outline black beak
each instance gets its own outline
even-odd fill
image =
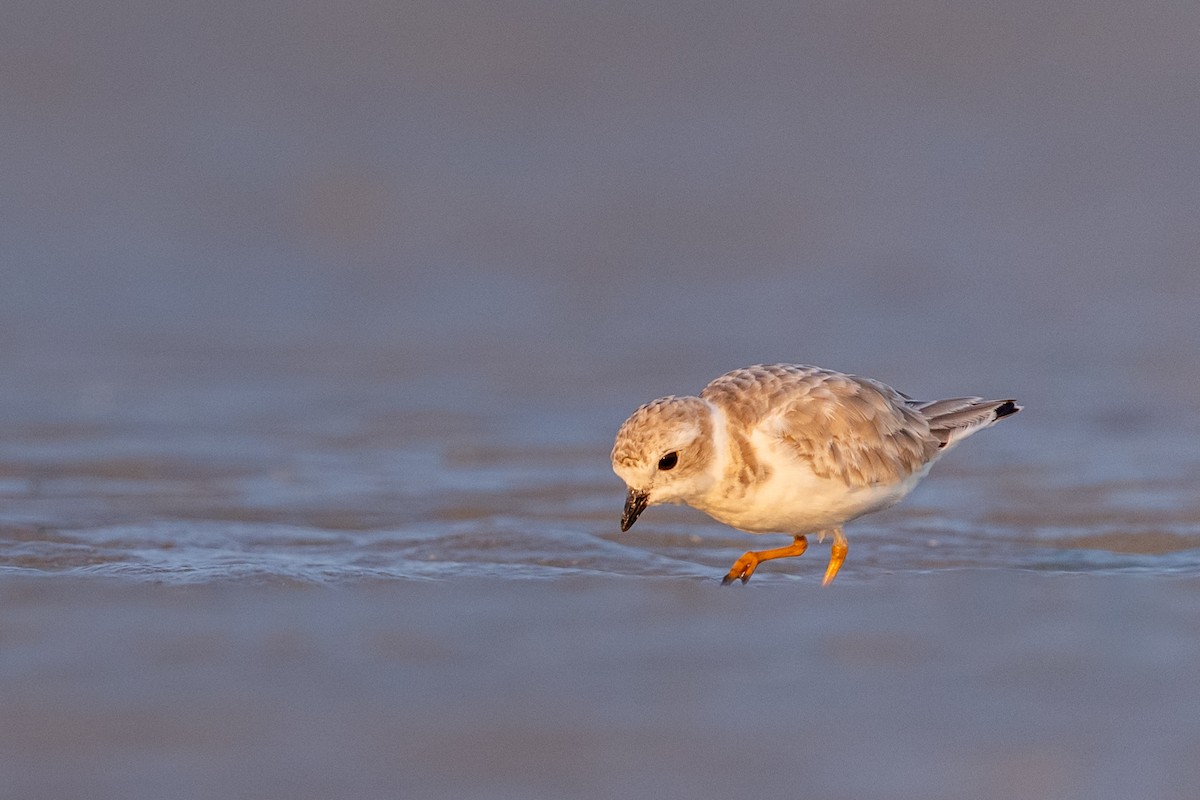
[[[619,529],[623,532],[628,531],[646,507],[648,502],[648,492],[640,491],[630,488],[628,492]]]

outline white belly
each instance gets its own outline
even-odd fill
[[[741,530],[758,533],[775,532],[802,534],[835,527],[862,516],[894,505],[914,488],[927,471],[928,467],[895,484],[852,488],[839,480],[822,478],[813,473],[806,462],[788,452],[765,452],[759,449],[760,456],[773,467],[766,481],[745,487],[718,486],[693,505],[719,521]]]

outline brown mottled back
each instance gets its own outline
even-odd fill
[[[926,417],[908,404],[902,395],[879,382],[812,367],[777,364],[742,368],[715,379],[700,395],[720,407],[745,430],[760,429],[790,444],[819,477],[839,480],[851,487],[863,487],[899,481],[921,470],[935,455],[941,442],[930,431]]]

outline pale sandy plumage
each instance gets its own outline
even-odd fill
[[[744,554],[724,580],[748,579],[760,561],[801,554],[807,546],[806,533],[832,534],[835,541],[825,583],[835,576],[848,546],[841,526],[861,516],[891,506],[908,494],[942,454],[963,438],[1021,409],[1011,400],[986,401],[974,396],[919,403],[876,381],[810,366],[775,364],[737,369],[714,380],[696,397],[665,397],[639,407],[620,428],[611,456],[614,470],[629,488],[621,528],[626,531],[648,505],[686,503],[735,528],[754,533],[777,532],[793,534],[792,546]]]

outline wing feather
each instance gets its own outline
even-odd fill
[[[764,426],[792,446],[797,454],[808,462],[819,477],[843,481],[847,486],[864,487],[897,482],[921,470],[935,456],[940,442],[930,433],[928,419],[908,405],[900,394],[879,382],[831,372],[818,384],[790,399],[772,419],[764,421]]]
[[[952,443],[1021,409],[1012,401],[984,401],[976,397],[960,397],[928,402],[917,401],[877,381],[810,366],[771,363],[735,370],[712,381],[699,396],[723,409],[730,421],[735,454],[735,469],[745,482],[763,468],[753,457],[746,438],[755,429],[783,441],[821,477],[839,480],[852,487],[866,487],[897,482],[921,470]]]

